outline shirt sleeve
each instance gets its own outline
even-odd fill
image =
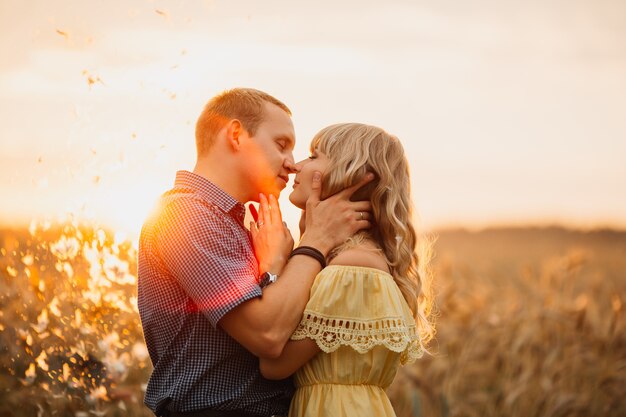
[[[252,298],[261,296],[262,292],[256,281],[257,268],[249,239],[242,243],[241,234],[234,230],[233,220],[218,208],[193,198],[181,198],[172,202],[165,207],[156,225],[156,249],[162,261],[174,280],[178,282],[200,311],[204,313],[214,327],[225,314],[241,303]]]

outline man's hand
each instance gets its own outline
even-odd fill
[[[302,313],[308,301],[312,284],[321,267],[317,260],[308,256],[294,256],[282,271],[284,264],[293,248],[293,240],[289,231],[283,223],[279,207],[275,197],[271,196],[269,201],[261,195],[258,222],[250,226],[255,251],[260,263],[261,272],[282,273],[281,278],[275,283],[265,288],[262,296],[245,301],[224,315],[219,324],[226,332],[248,350],[259,357],[278,358],[284,350],[289,339],[302,317]],[[312,194],[307,202],[305,219],[306,229],[299,244],[316,248],[325,254],[361,229],[371,227],[369,222],[371,206],[370,202],[351,202],[350,198],[354,192],[373,179],[373,175],[365,178],[356,184],[320,202],[321,188],[321,175],[318,171],[314,176]],[[311,353],[299,351],[303,357]]]
[[[370,227],[371,209],[371,203],[367,201],[351,202],[350,198],[356,191],[374,179],[374,174],[368,173],[357,183],[320,202],[321,190],[321,173],[315,172],[313,176],[312,187],[312,192],[306,203],[306,214],[303,219],[305,224],[305,230],[301,238],[300,245],[313,246],[326,255],[331,250],[360,230]]]
[[[250,229],[256,257],[259,263],[259,268],[261,273],[268,272],[279,274],[282,270],[293,248],[294,241],[288,228],[283,222],[279,205],[275,196],[270,194],[269,200],[261,193],[259,206],[258,221],[250,223]]]
[[[301,214],[299,222],[299,228],[300,236],[302,237],[306,229],[306,210],[301,210]]]

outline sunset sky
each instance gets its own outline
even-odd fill
[[[135,234],[157,196],[171,186],[177,169],[192,169],[195,161],[194,123],[206,101],[217,92],[236,86],[256,87],[278,97],[292,109],[297,136],[296,159],[307,157],[309,140],[316,131],[331,123],[354,121],[377,124],[401,138],[410,159],[414,199],[423,227],[554,224],[578,227],[626,227],[626,2],[622,0],[382,1],[122,1],[34,1],[0,0],[0,223],[4,225],[28,224],[32,218],[55,217],[69,213]],[[289,225],[295,227],[299,213],[290,207],[285,191],[280,199]]]

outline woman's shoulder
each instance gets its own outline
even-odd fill
[[[381,249],[373,242],[369,240],[363,240],[357,244],[351,245],[338,252],[330,261],[328,264],[336,266],[351,266],[372,268],[380,270],[387,273],[390,273],[387,261]]]

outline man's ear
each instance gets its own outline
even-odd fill
[[[243,133],[244,129],[240,121],[236,119],[229,120],[227,127],[227,139],[229,144],[234,150],[238,150],[240,146],[240,140]]]

